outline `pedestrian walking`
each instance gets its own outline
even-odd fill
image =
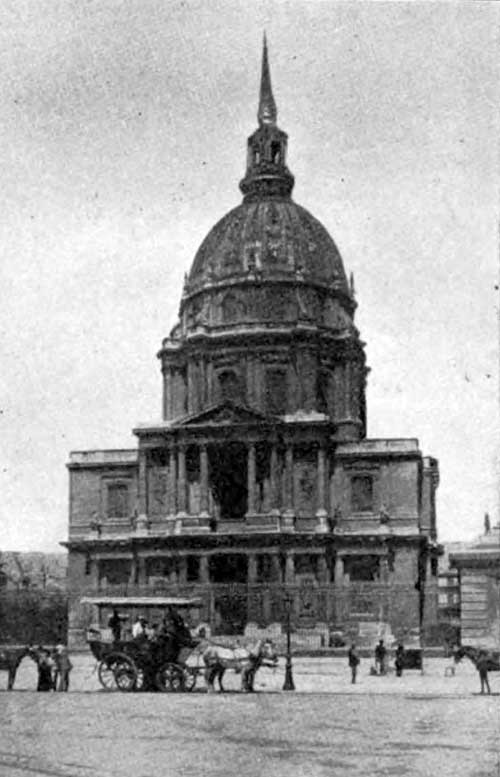
[[[386,673],[386,663],[385,665],[386,657],[386,649],[383,640],[380,640],[375,649],[375,665],[379,674],[384,676]]]
[[[395,657],[395,664],[396,676],[401,677],[402,675],[404,664],[404,651],[405,653],[404,646],[400,643],[399,643],[396,650]]]
[[[55,653],[55,661],[56,671],[54,681],[54,690],[61,692],[67,692],[69,689],[69,676],[73,666],[70,660],[66,646],[62,644],[57,645]]]
[[[484,694],[486,690],[489,695],[491,692],[488,676],[488,656],[487,651],[481,650],[476,661],[476,667],[479,673],[480,682],[481,686],[481,694]]]
[[[49,651],[42,648],[38,652],[37,660],[38,676],[37,691],[42,692],[50,691],[54,689],[53,680],[54,663],[50,656]]]
[[[360,662],[360,658],[359,657],[356,649],[356,645],[353,643],[350,648],[348,654],[348,660],[349,666],[351,670],[351,683],[354,684],[356,683],[357,671],[358,666]]]
[[[116,608],[114,608],[111,616],[108,622],[108,626],[111,630],[113,638],[113,642],[119,642],[121,637],[121,618]]]

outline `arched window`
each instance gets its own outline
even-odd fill
[[[287,375],[285,369],[275,368],[266,369],[265,384],[265,390],[266,412],[272,415],[282,415],[286,413],[287,405]]]
[[[273,141],[271,144],[271,159],[273,163],[278,164],[281,162],[281,144],[277,141]]]

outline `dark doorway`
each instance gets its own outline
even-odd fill
[[[243,554],[219,554],[211,557],[209,563],[211,582],[215,584],[214,589],[214,613],[213,626],[214,634],[234,635],[243,633],[247,622],[247,557]]]
[[[230,554],[220,554],[211,556],[209,561],[210,575],[211,582],[216,583],[247,583],[247,559],[246,555],[229,553]]]
[[[210,468],[210,481],[213,495],[220,508],[220,520],[226,520],[243,519],[247,510],[247,450],[245,446],[239,443],[228,443],[228,444],[212,447],[209,452]]]

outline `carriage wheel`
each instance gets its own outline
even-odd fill
[[[123,655],[116,661],[114,668],[114,673],[116,685],[118,690],[124,692],[130,692],[135,690],[139,676],[139,672],[135,663],[129,656]]]
[[[116,691],[117,687],[115,675],[115,670],[117,663],[121,658],[121,654],[111,653],[101,660],[98,667],[98,678],[103,688],[108,691]]]
[[[156,684],[159,691],[166,692],[182,692],[185,688],[185,676],[182,668],[174,663],[167,663],[160,668],[156,675]]]
[[[98,677],[100,682],[102,686],[105,690],[110,691],[116,690],[116,685],[114,672],[113,668],[113,664],[110,663],[108,659],[100,661],[98,668]]]
[[[193,690],[196,684],[197,678],[197,667],[183,666],[183,674],[184,690],[189,691],[189,692]]]

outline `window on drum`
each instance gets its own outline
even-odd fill
[[[221,401],[236,401],[234,402],[242,401],[242,386],[239,377],[234,370],[227,369],[219,373],[218,378]]]
[[[265,395],[266,399],[266,411],[271,415],[282,415],[286,413],[287,401],[287,375],[285,369],[268,369],[266,373]]]

